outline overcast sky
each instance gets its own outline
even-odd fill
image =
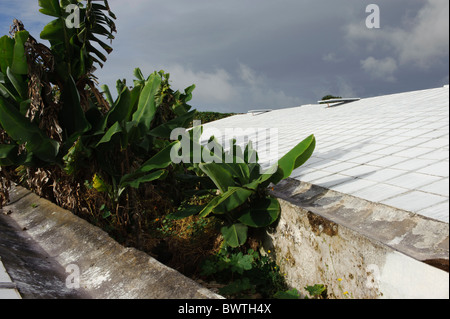
[[[270,0],[109,0],[110,6],[117,16],[117,35],[112,44],[114,50],[103,69],[96,71],[101,84],[108,84],[114,90],[116,79],[125,78],[132,83],[134,68],[140,67],[145,75],[161,69],[171,74],[172,86],[181,90],[192,84],[197,85],[191,105],[199,110],[226,112],[246,112],[252,109],[275,109],[315,103],[327,94],[349,97],[366,97],[438,87],[449,83],[449,0],[443,0]],[[44,25],[52,19],[38,12],[38,0],[0,0],[0,35],[7,34],[13,18],[19,18],[37,40]],[[371,13],[365,12],[368,4],[377,4],[380,10],[380,28],[367,29],[366,20]]]

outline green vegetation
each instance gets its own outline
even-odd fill
[[[103,67],[112,48],[104,40],[114,40],[115,17],[106,0],[39,0],[40,13],[57,18],[45,26],[40,37],[50,42],[50,48],[34,39],[19,21],[14,21],[11,36],[0,37],[0,206],[8,202],[8,190],[13,181],[104,229],[119,242],[145,251],[188,275],[201,274],[225,279],[225,274],[232,276],[232,282],[222,289],[224,294],[243,296],[256,289],[264,291],[264,296],[270,297],[283,288],[281,275],[273,271],[276,266],[270,259],[249,248],[249,242],[260,244],[252,235],[252,230],[263,229],[276,221],[281,213],[278,201],[267,193],[267,188],[290,176],[293,170],[307,161],[315,147],[315,137],[311,135],[282,157],[269,173],[261,172],[257,154],[250,143],[242,148],[233,144],[234,155],[221,151],[218,162],[174,163],[171,154],[182,147],[181,140],[171,140],[171,132],[177,128],[189,128],[195,118],[204,123],[232,115],[192,110],[189,104],[195,85],[186,88],[184,92],[173,91],[169,83],[170,74],[160,71],[144,76],[139,68],[135,68],[133,86],[119,79],[116,85],[117,97],[114,101],[109,87],[104,85],[99,90],[96,85],[95,67]],[[80,28],[72,28],[63,22],[68,18],[67,6],[76,4],[80,9]],[[189,135],[190,143],[215,156],[213,149],[220,147],[213,136],[207,146],[199,146],[194,134]],[[190,133],[203,129],[197,126]]]
[[[259,298],[273,298],[280,295],[287,287],[284,280],[284,276],[280,272],[278,266],[267,255],[263,256],[251,249],[244,253],[241,251],[225,246],[216,254],[203,262],[201,269],[201,275],[206,279],[213,280],[224,285],[219,289],[219,293],[225,296],[237,298],[248,298],[257,293]]]
[[[343,98],[339,96],[327,95],[321,98],[323,99],[320,101],[323,101],[319,104],[324,104],[328,103],[325,101],[335,99],[339,99]]]
[[[203,112],[197,111],[194,116],[195,120],[201,121],[202,124],[204,124],[236,115],[238,114],[236,113],[229,113],[209,112]],[[192,125],[191,123],[190,128]]]
[[[327,293],[327,287],[321,284],[317,284],[313,286],[308,286],[304,287],[305,291],[309,294],[309,297],[305,295],[304,299],[326,299],[328,298]],[[274,296],[275,299],[300,299],[301,295],[297,289],[290,289],[292,290],[282,291],[278,291]]]
[[[211,155],[218,159],[211,162],[198,164],[198,168],[202,173],[210,178],[219,194],[206,205],[194,207],[190,207],[189,211],[180,211],[172,215],[174,219],[186,217],[198,213],[201,218],[213,214],[223,221],[221,232],[226,243],[232,247],[237,247],[246,243],[247,239],[248,228],[262,228],[273,224],[278,218],[281,210],[278,200],[267,194],[267,189],[270,184],[275,185],[291,175],[292,171],[303,164],[311,155],[315,147],[315,136],[310,136],[295,147],[283,157],[279,161],[273,168],[263,172],[258,162],[258,156],[251,143],[247,144],[244,150],[233,141],[232,146],[232,151],[225,152],[217,141],[213,137],[208,144],[215,150],[219,149],[223,152],[218,156],[211,151]]]
[[[343,98],[339,96],[327,95],[323,97],[322,96],[322,101],[324,101],[334,99],[338,99]]]

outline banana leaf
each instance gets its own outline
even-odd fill
[[[129,121],[131,114],[133,106],[131,102],[131,91],[126,87],[124,87],[119,96],[117,100],[113,105],[113,106],[108,113],[107,117],[108,123],[112,123],[125,121]]]
[[[0,144],[0,166],[8,166],[17,164],[16,161],[17,157],[18,147],[17,145],[12,145]]]
[[[19,96],[22,101],[27,99],[28,91],[27,83],[24,81],[21,75],[15,74],[12,71],[8,66],[7,71],[7,76],[9,80],[14,87]]]
[[[222,236],[223,234],[224,239],[228,245],[234,248],[238,247],[244,244],[247,240],[248,227],[245,225],[241,223],[236,223],[231,225],[222,227],[221,230]]]
[[[4,74],[6,74],[7,68],[12,66],[14,51],[15,41],[11,38],[5,35],[5,36],[1,37],[0,40],[0,71]]]
[[[120,183],[120,187],[123,188],[130,186],[131,187],[138,189],[141,183],[145,183],[164,178],[167,174],[167,171],[163,170],[158,170],[156,171],[151,173],[134,179],[123,182]]]
[[[199,168],[207,175],[208,175],[220,191],[223,194],[227,192],[230,187],[237,186],[231,172],[224,163],[217,163],[211,162],[213,163],[200,163]]]
[[[60,5],[58,0],[39,0],[38,4],[41,8],[39,11],[44,14],[47,15],[55,17],[61,17],[61,10]]]
[[[180,142],[177,141],[170,144],[147,161],[138,169],[134,172],[129,174],[124,175],[121,179],[119,185],[124,186],[133,184],[133,181],[141,180],[141,182],[146,179],[140,179],[144,176],[150,176],[148,173],[153,170],[158,170],[166,168],[172,163],[171,158],[171,152],[172,148],[180,147]],[[161,178],[164,175],[160,175]]]
[[[105,96],[106,101],[112,106],[114,105],[114,102],[112,97],[111,92],[108,86],[106,85],[101,85],[102,92]]]
[[[61,126],[62,126],[67,139],[73,140],[72,144],[80,135],[90,130],[91,126],[87,120],[85,116],[84,112],[81,106],[80,96],[73,77],[70,74],[61,95],[61,100],[63,103],[63,109],[59,112]]]
[[[53,163],[59,150],[59,143],[47,137],[39,128],[36,124],[30,122],[26,117],[22,115],[18,109],[13,106],[2,97],[0,97],[0,124],[10,137],[19,144],[26,143],[26,149],[35,155],[40,159],[47,162]]]
[[[114,137],[121,133],[123,133],[123,129],[119,122],[116,122],[115,124],[111,126],[101,139],[95,146],[96,147],[101,146],[99,145],[109,143],[112,141],[114,142],[118,139],[113,139]],[[121,145],[122,150],[124,146],[125,145]],[[121,137],[123,137],[119,135],[119,139]],[[119,140],[122,142],[122,139]]]
[[[243,212],[243,214],[237,219],[242,223],[250,227],[259,228],[268,226],[275,222],[278,218],[280,214],[281,210],[280,205],[277,199],[269,197],[267,197],[255,203],[249,208]]]
[[[169,138],[171,134],[172,131],[177,128],[182,128],[187,126],[187,124],[191,122],[195,115],[196,111],[194,110],[195,111],[188,112],[173,119],[151,130],[151,131],[147,134],[155,137],[164,138]]]
[[[161,84],[161,77],[154,72],[149,78],[146,84],[141,93],[137,109],[132,116],[132,121],[135,121],[143,130],[145,132],[149,131],[158,106],[155,98]]]
[[[24,75],[28,74],[28,66],[27,59],[25,53],[25,48],[24,46],[29,37],[29,31],[19,31],[15,33],[15,41],[13,57],[11,68],[12,72],[19,75]]]
[[[10,84],[2,83],[0,83],[0,95],[7,99],[10,98],[12,98],[15,102],[20,103],[20,99],[13,93],[12,88],[9,88]]]
[[[276,165],[277,171],[273,174],[263,174],[259,180],[261,185],[268,186],[270,183],[277,184],[282,180],[288,178],[292,173],[292,171],[304,164],[311,156],[314,151],[316,143],[315,136],[311,135],[306,138],[280,159]]]

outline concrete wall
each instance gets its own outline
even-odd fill
[[[449,298],[448,258],[449,254],[449,225],[393,208],[373,203],[308,184],[288,179],[280,183],[272,193],[279,198],[282,208],[282,214],[278,224],[267,232],[265,247],[276,259],[289,284],[304,294],[306,285],[326,284],[329,298]],[[11,193],[12,203],[0,215],[0,254],[7,270],[24,298],[182,298],[222,298],[140,251],[123,247],[111,239],[106,233],[74,215],[22,188],[15,188]],[[66,285],[69,265],[74,265],[80,269],[80,289],[72,289]]]
[[[281,218],[277,225],[268,231],[265,243],[265,249],[274,255],[290,286],[305,294],[304,286],[325,283],[330,298],[449,298],[448,252],[449,248],[449,225],[386,206],[376,204],[308,184],[288,179],[279,184],[272,193],[279,198],[282,208]]]
[[[4,207],[0,217],[0,229],[2,233],[0,240],[0,253],[3,263],[23,298],[82,298],[105,299],[222,299],[220,295],[215,294],[174,270],[162,264],[148,255],[135,249],[122,246],[109,237],[107,233],[61,208],[20,187],[15,187],[11,192],[11,204]]]

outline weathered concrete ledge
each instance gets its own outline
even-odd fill
[[[222,297],[210,291],[176,271],[162,264],[150,256],[138,250],[121,246],[103,231],[84,220],[21,187],[14,187],[11,191],[11,203],[3,209],[0,218],[0,254],[7,270],[23,298],[72,298],[115,299],[221,299]],[[77,288],[77,273],[79,269],[79,288]]]
[[[291,179],[287,179],[278,184],[271,193],[281,201],[282,213],[277,226],[268,231],[265,246],[275,252],[277,261],[282,271],[286,273],[287,283],[303,292],[306,285],[327,284],[329,296],[333,298],[449,298],[449,224],[430,219],[401,210],[371,202],[302,182]]]

